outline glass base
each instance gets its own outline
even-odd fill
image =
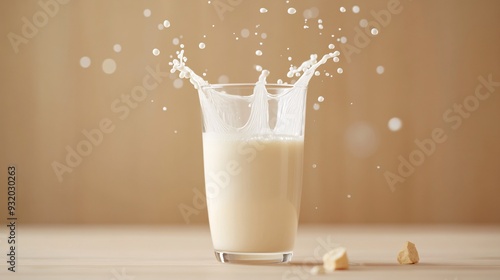
[[[229,252],[219,251],[215,250],[215,255],[217,260],[222,263],[248,264],[266,264],[287,263],[291,261],[293,253],[292,252],[270,253],[245,253]]]

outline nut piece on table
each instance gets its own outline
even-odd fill
[[[328,271],[347,269],[349,268],[347,253],[346,254],[346,249],[343,247],[338,247],[326,253],[323,257],[323,265],[325,270]]]
[[[419,262],[419,257],[418,252],[415,246],[416,245],[411,242],[407,241],[405,244],[404,248],[398,253],[397,259],[400,264],[415,264]]]

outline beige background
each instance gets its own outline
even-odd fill
[[[355,31],[361,19],[374,20],[373,11],[387,10],[387,1],[275,1],[173,1],[76,1],[57,5],[57,11],[15,50],[8,37],[12,33],[22,36],[23,16],[31,22],[44,11],[36,0],[0,1],[0,87],[1,91],[0,124],[0,183],[7,186],[6,167],[14,163],[18,170],[17,214],[23,223],[186,223],[179,210],[180,205],[192,206],[193,190],[204,190],[199,105],[195,91],[186,80],[180,88],[174,87],[176,76],[167,77],[122,120],[111,108],[112,104],[141,84],[149,66],[168,72],[170,56],[181,48],[172,42],[177,37],[184,44],[190,67],[199,73],[206,72],[206,80],[216,83],[223,74],[232,82],[255,82],[258,76],[253,67],[258,64],[272,71],[269,81],[285,78],[290,55],[295,66],[314,53],[326,54],[331,43],[342,49],[336,39],[345,35],[350,46],[355,46]],[[410,1],[400,2],[400,13],[394,14],[378,35],[368,37],[368,44],[349,56],[343,51],[339,64],[328,62],[309,86],[301,223],[337,223],[500,223],[500,217],[500,124],[500,87],[493,87],[494,92],[455,130],[443,117],[444,113],[474,94],[480,75],[500,82],[500,1]],[[391,189],[384,176],[386,172],[397,173],[400,155],[407,159],[416,148],[415,139],[429,138],[434,128],[442,128],[447,138],[406,180]],[[96,129],[103,119],[110,119],[114,128],[70,173],[64,173],[60,183],[52,167],[53,162],[65,163],[66,146],[74,148],[85,139],[81,131]],[[189,218],[190,223],[207,223],[206,209],[200,209]],[[101,64],[109,57],[117,63],[116,72],[104,74]],[[386,125],[393,116],[403,121],[402,129],[393,133]],[[5,219],[6,190],[4,186],[0,194],[0,218]],[[304,29],[304,10],[320,11],[307,21],[310,29]],[[78,62],[86,55],[91,59],[90,68],[82,68]],[[161,31],[156,27],[167,18],[172,26]],[[312,109],[319,96],[325,97],[318,110]],[[214,6],[225,4],[228,9],[219,14]],[[362,11],[357,15],[350,10],[356,3]],[[251,32],[248,38],[241,37],[241,31],[246,28]],[[386,71],[380,76],[375,70],[380,64]],[[152,11],[150,18],[142,15],[146,7]],[[154,47],[162,51],[158,57],[151,54]],[[288,7],[296,7],[294,16],[287,13]],[[115,44],[121,44],[121,52],[112,51]],[[258,13],[261,6],[270,10],[265,14]],[[318,29],[318,19],[322,19],[324,30]],[[337,67],[343,67],[344,74],[336,74]],[[207,44],[205,49],[198,49],[199,42]],[[262,56],[255,56],[256,49],[264,51]],[[347,7],[345,14],[338,11],[341,6]]]

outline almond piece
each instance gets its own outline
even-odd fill
[[[418,252],[415,245],[411,242],[407,241],[405,244],[404,248],[398,253],[397,259],[400,264],[415,264],[419,262],[419,257]]]
[[[323,257],[323,265],[326,271],[340,270],[344,269],[348,269],[349,266],[348,261],[346,250],[344,247],[338,247],[326,253]]]

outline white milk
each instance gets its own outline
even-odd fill
[[[302,176],[303,152],[303,137],[285,138],[275,137],[266,139],[262,138],[250,139],[232,139],[209,133],[203,133],[204,163],[208,209],[212,239],[215,250],[229,252],[291,252],[293,248],[298,222]]]

